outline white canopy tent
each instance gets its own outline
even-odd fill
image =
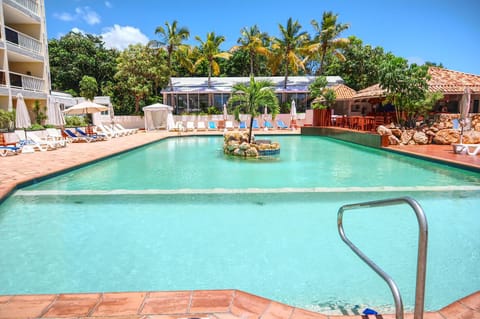
[[[165,129],[170,130],[174,128],[174,121],[172,113],[173,108],[168,105],[157,103],[152,105],[143,107],[145,124],[145,130],[147,131],[159,129]]]

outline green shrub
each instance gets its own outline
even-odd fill
[[[87,126],[87,124],[84,117],[76,116],[67,116],[65,119],[66,123],[65,126],[70,127],[76,127],[83,126]]]
[[[15,118],[14,111],[10,112],[0,109],[0,129],[5,130],[6,130],[10,129],[13,125],[13,123]]]

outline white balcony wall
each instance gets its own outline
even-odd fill
[[[36,15],[39,15],[39,7],[36,1],[34,0],[8,0],[22,7],[28,11]]]
[[[5,27],[6,32],[8,29],[7,37],[7,41],[12,44],[13,44],[37,54],[41,54],[42,45],[41,42],[23,33],[19,32],[18,31],[8,27]]]

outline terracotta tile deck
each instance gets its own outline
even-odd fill
[[[0,319],[54,318],[139,319],[167,319],[194,318],[227,319],[241,318],[284,319],[333,319],[353,318],[353,316],[336,316],[320,314],[293,307],[237,290],[216,290],[210,291],[144,292],[77,294],[0,296]],[[65,148],[52,151],[18,155],[0,158],[0,199],[8,196],[17,186],[29,181],[65,171],[73,168],[171,136],[177,136],[178,133],[157,132],[147,134],[143,133],[96,143],[74,143]],[[471,156],[454,154],[450,146],[427,145],[419,146],[389,147],[391,151],[405,152],[418,156],[428,157],[438,161],[446,161],[455,165],[465,165],[474,170],[480,170],[480,156]],[[473,294],[453,303],[437,312],[424,313],[424,319],[480,319],[480,290]],[[292,132],[281,131],[275,132],[271,131],[267,134],[291,134]],[[377,318],[393,319],[395,315],[384,315]],[[413,319],[413,314],[406,314],[405,319]],[[216,134],[208,132],[204,134]]]

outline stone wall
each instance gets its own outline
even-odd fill
[[[453,120],[455,119],[459,120],[459,114],[441,114],[435,122],[431,125],[422,125],[414,129],[402,129],[398,128],[393,125],[380,126],[376,129],[379,134],[388,136],[389,144],[392,145],[409,145],[418,144],[422,145],[427,144],[439,144],[446,145],[458,143],[471,144],[480,144],[480,113],[469,117],[470,123],[463,132],[463,137],[461,142],[461,126],[458,128],[454,128]]]

